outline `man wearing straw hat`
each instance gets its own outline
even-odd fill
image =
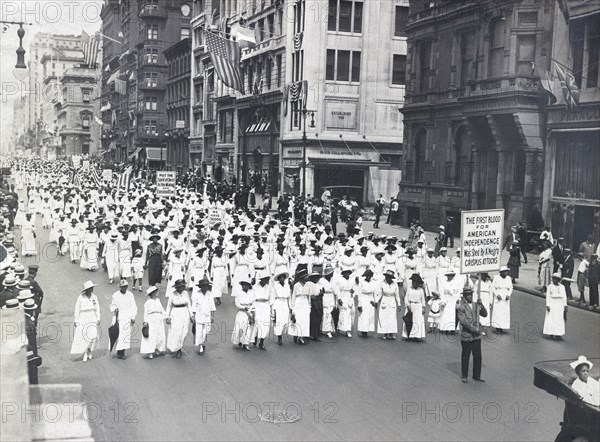
[[[0,308],[4,307],[9,299],[14,299],[18,296],[18,292],[16,288],[17,282],[14,276],[8,275],[4,280],[2,284],[4,288],[0,293]]]

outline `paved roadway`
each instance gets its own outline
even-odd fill
[[[541,337],[544,313],[544,300],[517,291],[512,300],[513,329],[509,334],[488,336],[483,344],[483,384],[462,384],[460,380],[460,344],[452,337],[429,335],[425,343],[339,337],[335,340],[299,347],[287,341],[281,348],[271,340],[266,351],[243,352],[232,346],[229,340],[235,313],[231,298],[227,297],[216,313],[217,331],[209,337],[206,354],[200,356],[194,352],[191,331],[187,338],[184,356],[179,360],[166,356],[151,360],[142,359],[139,353],[139,330],[125,362],[108,353],[106,331],[110,322],[109,299],[117,285],[110,286],[105,272],[88,272],[69,262],[67,256],[57,259],[54,246],[42,246],[45,258],[26,258],[25,263],[39,262],[40,266],[39,281],[45,291],[44,310],[40,318],[38,343],[44,362],[40,370],[40,383],[81,383],[94,436],[98,440],[283,440],[553,440],[558,432],[562,414],[562,402],[533,386],[533,364],[537,361],[598,355],[599,323],[597,313],[571,309],[566,336],[563,341],[552,341]],[[92,361],[84,363],[69,354],[72,335],[73,308],[83,283],[88,278],[100,284],[95,290],[101,303],[103,337]],[[257,420],[257,414],[283,410],[302,413],[298,422],[278,425]],[[135,292],[139,310],[137,325],[141,324],[145,294]],[[38,221],[38,239],[44,245],[49,231],[41,229]]]

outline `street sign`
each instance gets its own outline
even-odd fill
[[[176,195],[176,171],[157,171],[156,176],[156,197],[171,197]]]
[[[102,174],[102,179],[105,181],[109,181],[109,183],[112,179],[112,170],[110,169],[103,169]]]
[[[501,264],[501,257],[504,221],[504,209],[464,211],[461,214],[461,237],[460,241],[461,255],[460,270],[462,274],[469,274],[499,271]]]

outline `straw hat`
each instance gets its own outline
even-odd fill
[[[588,360],[585,356],[581,355],[580,355],[577,360],[570,363],[570,366],[575,370],[576,370],[578,366],[583,364],[587,364],[590,370],[593,366],[593,363]]]
[[[12,309],[19,309],[20,305],[18,300],[15,298],[13,299],[8,299],[5,303],[5,305],[1,308],[5,310]]]
[[[35,310],[39,307],[38,306],[33,299],[26,299],[22,307],[25,310]]]
[[[150,286],[146,291],[146,295],[148,296],[158,291],[158,287],[154,286]]]
[[[83,286],[83,290],[81,291],[85,291],[96,286],[91,280],[87,280],[89,281],[84,282]]]

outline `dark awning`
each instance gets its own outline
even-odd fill
[[[166,148],[147,147],[146,150],[146,157],[148,161],[166,161],[167,156],[166,149]]]

